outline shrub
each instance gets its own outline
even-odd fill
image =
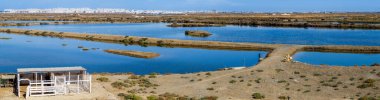
[[[377,81],[373,79],[368,79],[363,82],[366,83],[372,84]]]
[[[48,32],[45,31],[40,34],[43,36],[47,36]]]
[[[4,84],[2,85],[7,84],[6,82],[8,81],[1,79],[0,80],[0,84]]]
[[[253,93],[252,96],[253,99],[264,99],[265,97],[265,96],[259,93]]]
[[[300,72],[296,71],[295,70],[294,74],[300,74]]]
[[[179,95],[172,93],[163,93],[165,94],[160,94],[159,97],[160,100],[176,100],[177,97],[179,97]]]
[[[277,82],[279,83],[286,83],[288,81],[284,80],[280,80],[280,81]]]
[[[375,85],[374,84],[376,80],[372,79],[368,79],[364,81],[361,85],[357,86],[357,88],[362,88],[362,89],[370,87],[374,87]]]
[[[231,80],[228,82],[232,84],[236,82],[235,80]]]
[[[160,40],[157,41],[157,46],[164,46],[164,41]]]
[[[155,76],[159,74],[157,73],[153,73],[149,74],[148,78],[156,78],[158,76]]]
[[[261,78],[257,78],[259,79],[255,80],[256,83],[260,83]]]
[[[36,35],[41,35],[40,32],[35,32],[37,33],[33,33]]]
[[[122,89],[123,87],[127,87],[127,85],[122,82],[114,82],[110,84],[112,85],[111,86],[115,88]]]
[[[143,45],[144,45],[148,44],[148,40],[147,42],[148,38],[142,38],[138,40],[138,44]]]
[[[322,90],[318,89],[316,91],[318,92]]]
[[[143,100],[141,96],[138,96],[134,94],[129,94],[124,96],[124,100]]]
[[[145,87],[146,88],[159,86],[159,85],[151,83],[149,80],[150,79],[147,79],[143,78],[145,79],[140,79],[136,81],[133,81],[133,83],[137,83],[140,87]]]
[[[135,75],[132,75],[127,78],[129,79],[139,79],[139,76]]]
[[[380,66],[380,64],[379,63],[375,63],[370,66]]]
[[[199,100],[217,100],[218,97],[216,96],[206,96],[204,97],[203,97]]]
[[[285,71],[282,69],[275,69],[277,73],[278,72]]]
[[[255,70],[258,72],[263,72],[265,70]]]
[[[28,30],[24,32],[24,34],[29,35],[31,31],[29,30]]]
[[[283,100],[287,100],[287,97],[285,96],[279,96],[278,99]]]
[[[216,84],[218,82],[212,82],[212,84]]]
[[[211,76],[211,74],[212,73],[208,72],[204,75]]]
[[[82,48],[83,51],[88,51],[90,49],[86,48]]]
[[[376,97],[362,96],[364,97],[361,97],[357,100],[379,100],[380,98],[378,99],[374,98]]]
[[[349,87],[345,85],[344,87],[343,85],[343,88],[347,88]]]
[[[252,84],[248,83],[247,86],[252,86]]]
[[[120,93],[116,96],[125,96],[125,94],[124,93]]]
[[[12,31],[9,29],[8,29],[4,32],[9,33]]]
[[[150,95],[152,96],[148,96],[147,99],[148,100],[159,100],[159,97],[155,95]]]
[[[130,39],[127,38],[119,41],[122,42],[126,44],[128,44],[132,42],[131,40],[130,42],[131,37]]]
[[[211,91],[215,89],[211,87],[212,88],[208,88],[206,89]]]
[[[315,76],[321,76],[321,74],[317,73],[312,74]]]
[[[101,82],[108,82],[109,80],[109,79],[105,77],[102,77],[95,79]]]
[[[355,78],[352,77],[348,80],[352,81],[356,79]]]

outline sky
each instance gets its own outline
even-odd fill
[[[0,10],[7,9],[14,9],[37,8],[123,8],[127,9],[150,10],[176,10],[180,11],[185,10],[206,10],[229,11],[239,11],[262,12],[300,12],[323,11],[340,11],[363,12],[380,12],[380,0],[0,0]]]

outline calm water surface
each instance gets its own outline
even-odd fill
[[[131,72],[139,74],[145,74],[154,72],[163,73],[185,73],[216,70],[220,68],[242,66],[251,66],[256,64],[258,60],[258,54],[266,55],[266,52],[260,51],[239,51],[217,50],[198,49],[188,48],[174,48],[152,47],[130,46],[126,46],[119,44],[114,44],[68,39],[64,39],[45,37],[41,37],[0,33],[0,37],[10,37],[13,39],[7,40],[0,40],[0,73],[4,73],[15,72],[17,68],[30,67],[51,67],[58,66],[56,67],[69,66],[83,66],[91,72]],[[104,49],[134,50],[159,53],[161,56],[151,59],[134,58],[132,57],[117,55],[106,53],[102,51]],[[79,46],[83,46],[87,48],[101,48],[96,50],[83,51],[77,47]],[[67,46],[63,46],[62,44],[67,44]]]
[[[294,28],[272,27],[251,27],[243,26],[245,27],[237,26],[215,27],[202,27],[180,28],[176,28],[166,27],[167,23],[133,23],[129,24],[80,24],[58,25],[25,26],[17,27],[12,28],[35,29],[43,30],[64,31],[72,32],[91,33],[112,34],[121,35],[142,36],[147,37],[166,38],[175,39],[198,40],[218,41],[237,42],[244,42],[267,43],[274,44],[272,43],[289,44],[297,44],[320,45],[359,45],[376,46],[380,46],[380,30],[364,30],[358,29],[354,30],[348,29],[329,29],[307,28]],[[211,32],[213,35],[209,37],[204,38],[185,36],[183,32],[187,30],[203,30]]]
[[[302,62],[317,65],[325,64],[329,65],[348,66],[352,66],[359,65],[357,66],[365,65],[369,66],[375,63],[380,63],[380,54],[363,54],[345,53],[336,53],[318,52],[299,52],[294,55],[294,60]]]

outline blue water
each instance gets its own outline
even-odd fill
[[[205,71],[212,71],[220,68],[242,66],[251,66],[256,64],[258,60],[258,54],[266,55],[266,52],[262,51],[238,51],[216,50],[185,48],[174,48],[154,47],[128,46],[120,44],[103,43],[70,39],[62,39],[56,38],[31,36],[0,33],[0,37],[10,37],[13,39],[7,40],[0,40],[0,73],[5,73],[16,72],[16,68],[33,67],[51,67],[74,66],[82,66],[88,69],[89,72],[109,72],[113,73],[120,72],[132,72],[138,74],[146,74],[154,72],[163,73],[187,73]],[[133,50],[159,53],[161,56],[151,59],[136,58],[127,56],[116,55],[103,52],[104,49],[110,49]],[[101,48],[96,50],[83,51],[77,46],[83,46],[87,48]],[[67,46],[62,46],[62,44],[67,44]]]
[[[367,66],[371,65],[375,63],[380,63],[380,54],[363,54],[345,53],[337,53],[319,52],[299,52],[294,55],[294,60],[302,62],[317,65],[325,64],[328,65],[347,66],[352,66],[359,65],[357,66],[367,65]]]
[[[278,44],[297,44],[320,45],[357,45],[376,46],[380,46],[380,30],[367,30],[357,29],[353,30],[349,29],[332,29],[310,28],[297,28],[263,27],[234,26],[218,27],[204,27],[176,28],[166,27],[167,23],[133,23],[129,24],[81,24],[59,25],[26,26],[17,27],[17,25],[11,28],[35,29],[42,30],[64,31],[73,32],[90,33],[113,34],[119,35],[142,36],[146,37],[167,38],[174,39],[197,40],[219,41],[236,42],[248,42]],[[203,30],[211,32],[213,35],[209,37],[204,38],[185,36],[183,32],[187,30]]]

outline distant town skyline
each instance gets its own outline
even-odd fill
[[[111,0],[113,1],[105,0],[26,0],[0,0],[0,10],[9,9],[19,9],[36,8],[40,9],[53,8],[117,8],[126,9],[149,10],[172,10],[176,11],[201,10],[233,11],[260,12],[315,12],[313,11],[321,12],[325,11],[348,12],[380,12],[380,6],[378,6],[380,1],[374,0],[312,0],[246,0]]]

